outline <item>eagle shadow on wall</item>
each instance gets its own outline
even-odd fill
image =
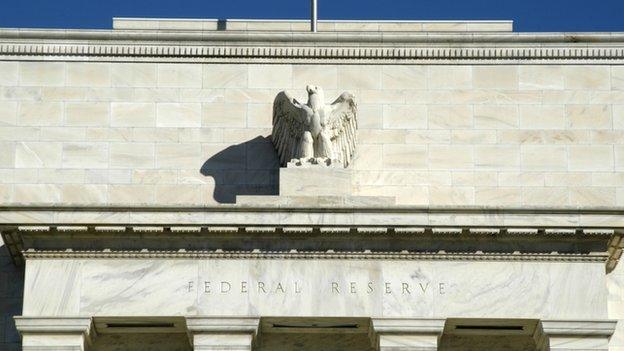
[[[200,170],[201,175],[213,177],[215,184],[213,196],[214,200],[220,203],[234,203],[237,195],[278,195],[279,187],[279,162],[271,141],[270,137],[257,136],[255,138],[242,143],[230,146],[215,154],[204,162]]]

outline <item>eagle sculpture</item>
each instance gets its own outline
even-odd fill
[[[340,164],[346,168],[350,163],[354,155],[356,143],[357,115],[357,110],[353,94],[346,92],[342,93],[332,104],[325,104],[323,91],[320,87],[308,85],[306,89],[308,93],[308,103],[302,104],[285,91],[280,92],[275,98],[273,108],[273,120],[272,141],[277,151],[281,166],[285,166],[289,162],[333,165]]]

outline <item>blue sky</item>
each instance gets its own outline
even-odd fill
[[[420,20],[459,19],[467,20],[490,19],[514,19],[515,31],[624,31],[624,0],[442,0],[319,0],[319,19],[387,19]],[[194,18],[281,18],[309,18],[309,0],[29,0],[1,0],[0,27],[71,28],[111,28],[111,17],[161,17]]]

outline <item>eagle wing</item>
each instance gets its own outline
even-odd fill
[[[277,151],[281,166],[285,166],[288,162],[299,155],[299,148],[301,143],[301,139],[306,129],[308,122],[306,119],[306,111],[307,105],[300,103],[288,93],[283,91],[276,96],[273,106],[273,118],[272,141]]]
[[[348,166],[355,154],[357,122],[357,108],[353,94],[344,91],[330,106],[329,131],[336,158],[342,161],[344,167]]]

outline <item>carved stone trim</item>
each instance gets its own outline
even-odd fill
[[[584,336],[597,336],[610,337],[615,331],[617,321],[615,320],[542,320],[543,331],[549,335]]]
[[[14,319],[17,330],[21,333],[88,333],[92,326],[92,320],[88,317],[37,317],[15,316]]]
[[[441,260],[450,261],[537,261],[560,262],[594,262],[603,263],[607,261],[609,255],[600,253],[580,254],[573,254],[551,253],[546,254],[534,253],[484,253],[479,251],[470,253],[448,253],[444,252],[432,253],[406,252],[322,252],[272,251],[224,251],[220,250],[210,251],[150,251],[146,250],[136,251],[75,251],[71,250],[59,251],[46,250],[38,251],[30,249],[22,252],[25,259],[118,259],[122,258],[141,259],[301,259],[380,260],[432,260],[437,261]]]
[[[453,47],[447,44],[443,47],[405,47],[403,43],[388,47],[381,43],[376,45],[351,47],[319,46],[292,46],[288,43],[275,44],[274,46],[205,44],[197,45],[178,45],[166,43],[59,43],[19,42],[0,42],[0,59],[31,60],[39,60],[43,57],[65,61],[78,61],[88,59],[92,61],[142,61],[175,62],[320,62],[341,62],[345,60],[353,60],[358,62],[387,63],[397,62],[406,63],[473,63],[487,61],[505,63],[512,62],[521,63],[525,62],[536,63],[544,62],[569,63],[590,62],[610,64],[624,62],[624,46],[601,46],[591,47],[586,45],[541,47],[537,46],[517,47],[512,46],[500,47]]]

